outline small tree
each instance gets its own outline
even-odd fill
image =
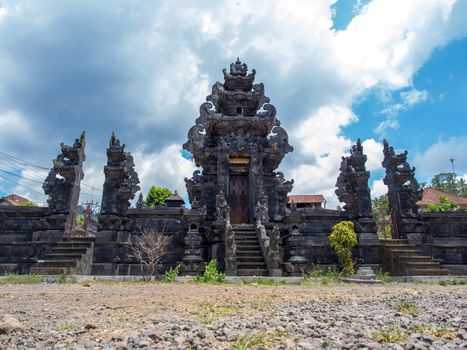
[[[169,189],[160,187],[152,186],[149,190],[149,191],[144,202],[147,207],[154,207],[158,205],[164,205],[166,204],[166,200],[170,195],[171,197],[172,193]]]
[[[389,202],[387,194],[386,194],[372,200],[372,210],[374,218],[376,223],[377,229],[378,234],[380,238],[391,238],[391,219],[389,206]]]
[[[354,264],[352,260],[352,250],[358,243],[357,239],[357,235],[354,229],[355,227],[354,223],[349,221],[343,221],[333,226],[331,235],[329,236],[329,240],[332,248],[336,251],[340,262],[343,268],[342,273],[345,275],[352,275],[355,271]]]
[[[457,210],[459,206],[456,202],[450,200],[445,196],[440,194],[439,199],[439,203],[429,203],[427,207],[427,211],[430,212],[448,212],[452,211]]]
[[[148,281],[154,276],[157,264],[160,262],[163,256],[167,251],[169,244],[169,237],[162,232],[155,231],[154,229],[143,229],[140,236],[136,236],[134,241],[129,240],[127,243],[130,251],[130,256],[137,260],[140,265],[143,280]]]

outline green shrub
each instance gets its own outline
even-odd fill
[[[171,267],[165,272],[164,281],[164,282],[171,283],[175,282],[176,276],[177,278],[180,274],[181,265],[179,263],[175,268]]]
[[[467,284],[467,282],[466,280],[458,279],[449,279],[447,280],[442,280],[438,282],[438,284],[443,286],[454,285],[463,285]]]
[[[331,283],[336,283],[341,282],[343,276],[341,272],[337,271],[335,267],[319,267],[311,269],[307,272],[302,274],[302,280],[305,284],[311,280],[317,280],[324,285]]]
[[[385,272],[381,269],[379,269],[378,273],[376,275],[376,279],[381,281],[383,283],[388,283],[392,281],[392,280],[389,273],[387,272]]]
[[[343,221],[333,226],[331,236],[330,234],[329,239],[331,246],[336,252],[338,256],[339,260],[342,265],[342,275],[347,276],[352,275],[355,271],[354,263],[352,260],[352,250],[358,243],[357,239],[357,235],[355,231],[355,226],[353,222],[347,221]]]
[[[460,207],[457,203],[450,200],[444,195],[440,195],[439,198],[439,203],[429,203],[427,207],[427,211],[430,212],[448,212],[456,210]]]
[[[202,276],[197,275],[196,280],[197,282],[206,283],[221,283],[225,281],[225,274],[221,272],[218,271],[217,266],[217,259],[213,259],[206,265],[205,270]]]
[[[68,268],[64,268],[62,272],[59,276],[57,282],[61,284],[63,284],[67,283],[69,275],[69,270]]]

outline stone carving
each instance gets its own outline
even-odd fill
[[[107,150],[108,163],[104,168],[105,178],[101,208],[101,215],[114,214],[121,216],[125,216],[130,205],[130,200],[135,197],[136,192],[140,190],[138,175],[134,169],[135,165],[132,157],[130,153],[124,151],[125,145],[120,143],[113,132]]]
[[[202,240],[199,234],[197,225],[190,225],[188,232],[184,237],[185,249],[185,254],[181,265],[182,269],[185,274],[190,274],[195,275],[202,272],[204,268],[205,264],[201,256],[201,251],[200,247]]]
[[[370,174],[366,169],[365,165],[367,157],[363,152],[363,148],[360,139],[358,139],[356,145],[352,145],[350,157],[342,157],[340,168],[340,174],[337,180],[336,186],[337,188],[335,192],[341,202],[345,203],[344,210],[359,217],[370,217],[372,212],[370,190],[368,185],[368,181]]]
[[[76,139],[72,147],[61,143],[61,152],[53,162],[53,166],[43,184],[44,193],[49,196],[48,203],[50,213],[55,214],[67,214],[68,216],[65,225],[65,235],[70,235],[75,225],[76,211],[79,200],[80,190],[80,183],[84,176],[82,167],[85,160],[85,155],[84,151],[85,143],[85,133],[84,130],[79,139]]]
[[[268,197],[263,191],[259,197],[255,210],[256,217],[257,223],[262,224],[260,223],[268,222],[269,220],[268,198]]]
[[[232,276],[236,276],[236,249],[235,234],[233,230],[231,224],[226,225],[225,232],[225,271],[227,275]]]
[[[140,209],[144,208],[144,203],[143,194],[141,193],[140,192],[137,203],[136,204],[136,208]]]
[[[416,202],[422,198],[422,191],[415,177],[415,168],[411,168],[407,160],[407,150],[403,153],[396,155],[393,147],[389,146],[388,141],[383,140],[384,147],[383,151],[384,157],[382,164],[386,171],[386,175],[383,181],[388,187],[388,192],[389,206],[391,210],[393,238],[406,238],[408,232],[402,221],[403,218],[418,218],[418,209]]]
[[[225,221],[230,222],[230,209],[228,205],[224,195],[222,191],[220,191],[220,192],[216,197],[216,220],[219,221]]]
[[[299,229],[298,225],[293,225],[290,231],[287,243],[289,251],[289,260],[285,263],[285,267],[288,273],[294,276],[298,276],[302,274],[306,270],[306,266],[309,260],[305,256],[305,251],[303,248],[303,236]]]
[[[288,142],[288,136],[276,116],[276,110],[264,93],[264,84],[253,84],[257,72],[248,73],[248,66],[238,59],[231,64],[229,70],[224,69],[224,83],[217,82],[213,85],[211,93],[200,107],[200,114],[187,136],[188,140],[182,147],[191,153],[197,166],[203,167],[203,171],[196,171],[190,179],[185,179],[190,202],[206,208],[207,220],[215,220],[218,215],[215,201],[216,195],[222,190],[228,205],[234,199],[230,191],[230,177],[232,173],[248,175],[248,199],[245,204],[248,208],[249,220],[253,220],[256,205],[263,190],[268,197],[271,218],[280,220],[286,213],[287,196],[293,182],[286,181],[274,172],[285,155],[294,149]],[[230,159],[241,158],[245,163],[232,163]]]

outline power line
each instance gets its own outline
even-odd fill
[[[17,177],[31,181],[37,183],[42,184],[43,182],[19,175],[13,173],[0,169],[0,172],[6,173],[6,174]]]
[[[8,161],[12,161],[17,164],[22,165],[23,167],[27,166],[40,169],[43,170],[50,170],[50,168],[44,167],[33,163],[15,156],[2,152],[0,152],[0,160]],[[91,185],[89,185],[81,181],[81,185],[83,185],[94,190],[98,191],[102,191],[102,189]],[[44,175],[29,169],[26,170],[29,171],[34,175],[35,175],[41,178],[41,181],[44,177]],[[6,155],[7,159],[4,158]],[[3,155],[4,157],[1,156]],[[95,196],[98,197],[100,196]]]
[[[49,170],[47,169],[49,168],[41,166],[17,157],[3,152],[0,152],[0,154],[1,154],[10,158],[21,164],[38,168],[45,170]]]
[[[17,185],[25,188],[42,196],[44,196],[44,194],[37,191],[29,187],[23,185],[13,180],[3,176],[4,175],[0,175],[0,177],[6,180],[16,184]]]

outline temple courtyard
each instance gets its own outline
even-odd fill
[[[0,349],[7,349],[207,349],[447,349],[467,349],[467,285],[452,280],[445,283],[389,283],[377,285],[364,285],[315,281],[294,285],[267,283],[231,284],[108,282],[9,284],[0,284]]]

